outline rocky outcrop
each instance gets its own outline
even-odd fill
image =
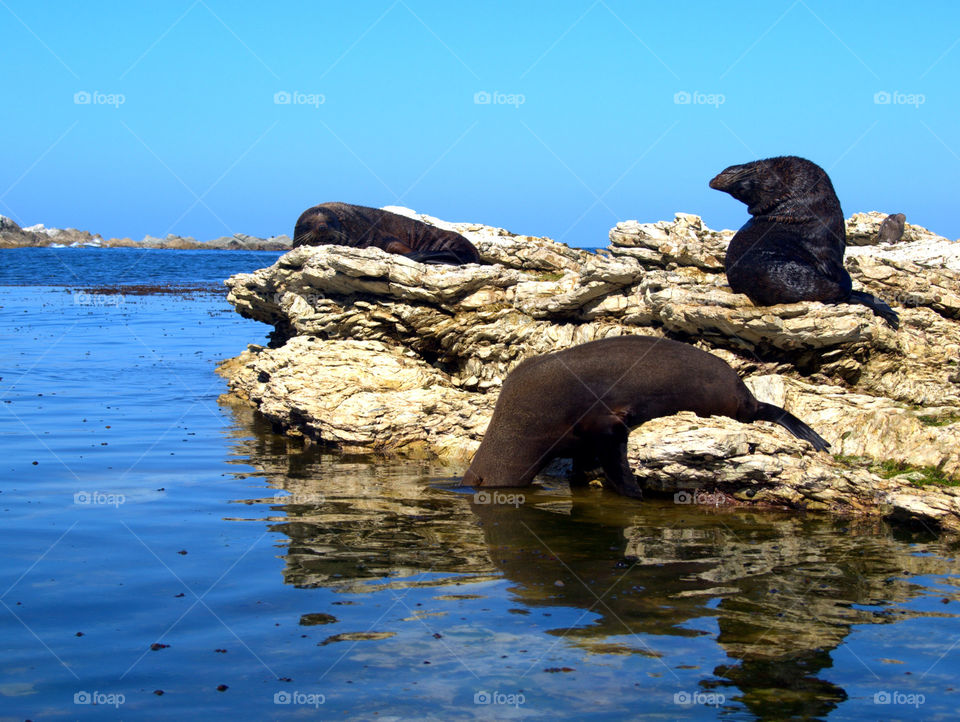
[[[598,254],[477,224],[450,224],[404,209],[390,208],[466,235],[477,246],[486,265],[458,267],[426,266],[373,249],[302,247],[285,254],[272,267],[228,279],[229,299],[241,314],[275,326],[270,347],[255,346],[223,366],[233,394],[251,403],[285,432],[354,451],[434,455],[465,462],[480,443],[503,379],[522,359],[610,335],[643,334],[683,339],[725,359],[745,377],[759,398],[787,407],[829,440],[837,457],[816,453],[775,425],[681,415],[647,423],[631,436],[631,457],[646,488],[666,493],[710,491],[725,503],[762,503],[854,513],[875,513],[960,530],[960,490],[914,486],[910,473],[883,479],[867,462],[898,461],[900,470],[933,466],[944,477],[960,478],[960,289],[960,272],[929,257],[915,261],[872,253],[851,255],[847,264],[856,286],[882,296],[901,312],[901,329],[895,332],[863,306],[805,303],[758,308],[726,286],[722,260],[732,232],[707,229],[699,217],[680,213],[673,222],[618,224],[610,233],[610,246]],[[932,234],[914,226],[897,247],[929,242]],[[950,242],[942,239],[938,253],[951,257]]]
[[[118,247],[187,250],[245,250],[282,251],[291,249],[290,237],[283,235],[267,238],[260,238],[239,233],[229,237],[223,237],[207,241],[198,241],[191,237],[176,236],[171,234],[161,239],[149,235],[139,242],[125,237],[104,239],[101,235],[70,228],[66,229],[48,228],[41,224],[22,228],[9,218],[0,215],[0,248],[37,247],[82,247],[111,248]]]
[[[847,258],[867,254],[881,258],[897,261],[906,261],[929,267],[940,267],[955,271],[960,270],[960,245],[919,226],[906,223],[902,239],[895,243],[878,243],[879,228],[886,215],[878,212],[856,213],[846,222],[847,246]]]

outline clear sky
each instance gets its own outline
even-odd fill
[[[954,239],[960,235],[956,204],[960,159],[960,3],[800,0],[632,2],[605,0],[470,3],[417,0],[254,2],[207,0],[140,2],[0,0],[0,59],[3,93],[0,211],[23,225],[71,226],[113,236],[184,234],[204,239],[240,232],[256,235],[290,234],[299,212],[316,203],[335,200],[374,206],[401,204],[451,221],[476,221],[585,246],[606,245],[608,230],[619,220],[669,220],[677,210],[701,214],[711,227],[738,228],[747,218],[745,206],[706,186],[711,177],[728,165],[786,153],[808,157],[829,171],[847,216],[862,209],[895,212]]]

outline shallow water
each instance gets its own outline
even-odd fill
[[[892,528],[881,522],[626,500],[595,489],[572,492],[556,479],[485,504],[454,488],[462,467],[419,461],[344,457],[307,449],[276,435],[247,408],[217,401],[225,386],[214,364],[263,339],[269,328],[240,318],[219,295],[83,296],[57,285],[204,282],[265,264],[277,254],[154,251],[159,265],[120,249],[44,251],[47,267],[70,267],[69,280],[39,266],[32,272],[47,285],[0,287],[4,342],[0,350],[0,641],[0,719],[199,718],[227,713],[234,719],[328,717],[616,719],[644,715],[674,719],[832,717],[839,719],[955,718],[960,647],[957,543]],[[41,249],[0,253],[0,284],[26,283]]]

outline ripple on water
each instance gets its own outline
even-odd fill
[[[5,532],[0,538],[0,629],[5,645],[0,701],[4,713],[24,718],[94,718],[103,708],[73,704],[79,691],[123,694],[122,717],[229,714],[240,719],[268,719],[301,703],[305,714],[321,707],[326,716],[621,718],[643,714],[779,718],[908,716],[916,708],[877,708],[874,694],[924,694],[923,716],[954,714],[952,654],[959,604],[955,542],[863,520],[625,500],[596,490],[571,491],[555,479],[524,491],[523,505],[476,504],[473,495],[452,490],[463,468],[424,461],[344,457],[273,435],[268,425],[242,405],[217,403],[225,383],[214,374],[215,363],[263,337],[267,328],[238,318],[220,297],[131,297],[119,306],[82,306],[64,289],[0,288],[0,305],[10,321],[0,359],[0,408],[0,502]],[[100,273],[89,285],[122,282]],[[142,266],[137,284],[157,280]]]

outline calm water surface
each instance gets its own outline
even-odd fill
[[[482,504],[453,488],[463,467],[424,462],[346,457],[306,449],[275,434],[247,408],[218,400],[226,385],[213,371],[217,362],[263,340],[269,329],[234,314],[221,294],[105,295],[82,289],[109,284],[205,284],[271,263],[278,254],[74,249],[0,251],[0,519],[0,719],[198,719],[229,714],[232,719],[380,717],[422,719],[554,718],[773,719],[956,719],[960,664],[960,594],[956,542],[879,523],[780,513],[700,508],[659,501],[640,503],[548,479],[505,504]]]

